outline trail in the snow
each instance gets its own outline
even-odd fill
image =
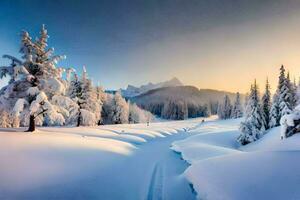
[[[151,179],[149,187],[149,191],[147,196],[147,200],[162,200],[163,198],[163,173],[162,166],[157,163],[154,168]]]

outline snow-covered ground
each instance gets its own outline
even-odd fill
[[[191,183],[199,199],[231,199],[300,199],[300,193],[298,188],[300,184],[300,134],[280,141],[280,128],[273,129],[260,140],[241,148],[235,140],[239,133],[238,128],[240,120],[216,120],[212,118],[202,123],[202,119],[180,121],[151,123],[149,127],[145,124],[125,125],[109,125],[97,127],[62,128],[56,127],[40,128],[34,133],[25,133],[20,129],[0,129],[0,199],[145,199],[196,199],[196,194],[192,191]],[[175,153],[170,148],[180,153]],[[191,164],[189,166],[184,160]]]
[[[181,153],[183,158],[192,164],[184,173],[186,177],[193,185],[199,199],[227,200],[252,199],[300,199],[300,192],[299,188],[300,184],[300,133],[284,140],[280,140],[280,128],[271,129],[263,138],[254,143],[241,147],[237,144],[236,139],[239,133],[237,129],[240,120],[216,120],[218,121],[207,122],[192,131],[190,137],[181,141],[174,142],[171,148],[176,151]]]
[[[22,128],[18,129],[0,129],[0,199],[131,199],[194,199],[195,195],[185,177],[181,175],[187,167],[187,163],[180,159],[180,155],[170,150],[170,145],[175,141],[184,139],[190,136],[189,131],[201,126],[202,119],[192,119],[194,120],[153,123],[149,126],[145,124],[123,125],[108,125],[97,127],[88,127],[70,128],[56,127],[38,128],[38,132],[30,133],[24,133]]]

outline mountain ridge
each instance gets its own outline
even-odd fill
[[[151,90],[166,87],[170,87],[183,86],[183,84],[178,78],[174,77],[171,79],[163,82],[155,83],[150,82],[147,84],[142,85],[139,87],[137,87],[129,84],[126,89],[121,89],[121,93],[123,97],[129,98],[137,96],[145,93]]]

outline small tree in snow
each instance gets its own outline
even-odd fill
[[[232,110],[232,106],[229,98],[228,95],[225,95],[222,103],[220,105],[219,103],[218,111],[218,115],[220,119],[229,119],[231,116]]]
[[[279,98],[277,93],[276,92],[273,96],[272,103],[270,111],[269,122],[269,128],[272,128],[280,125],[280,116],[279,111],[280,113],[279,106]]]
[[[235,101],[233,107],[231,117],[234,118],[239,118],[243,116],[243,111],[241,103],[239,91],[238,93],[237,91]]]
[[[264,120],[263,120],[265,124],[264,125],[266,129],[269,129],[270,118],[271,102],[271,97],[270,86],[267,78],[266,82],[265,91],[262,97],[262,115]]]
[[[264,123],[261,111],[261,107],[260,103],[259,92],[258,87],[255,80],[253,86],[252,84],[250,94],[249,96],[247,108],[247,112],[245,116],[245,120],[242,122],[240,126],[241,134],[237,139],[240,144],[245,145],[259,139],[264,131],[265,131]]]
[[[121,124],[128,123],[129,111],[129,107],[125,99],[121,96],[120,92],[116,92],[116,93],[113,98],[112,105],[112,123],[115,124]]]
[[[98,88],[93,87],[91,80],[87,77],[87,72],[85,68],[86,67],[83,67],[83,71],[81,79],[80,80],[76,73],[74,73],[74,75],[71,81],[70,80],[70,85],[68,90],[68,94],[70,98],[74,100],[77,104],[77,109],[76,118],[77,118],[76,122],[77,126],[83,125],[84,126],[89,126],[93,125],[100,124],[101,118],[101,112],[103,103],[102,103],[104,92]]]
[[[289,79],[285,76],[285,70],[283,64],[280,69],[280,73],[278,86],[278,90],[279,104],[279,118],[286,114],[290,114],[292,110],[292,106],[291,103],[293,100],[292,94],[291,92],[290,83]]]

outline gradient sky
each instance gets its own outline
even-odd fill
[[[284,64],[293,77],[299,78],[300,72],[300,1],[280,0],[149,0],[141,0],[75,1],[60,1],[56,0],[48,1],[17,0],[11,1],[1,0],[0,5],[0,54],[11,54],[19,56],[20,31],[25,29],[34,37],[38,34],[41,24],[46,24],[50,37],[48,46],[55,47],[56,53],[66,54],[68,59],[58,64],[67,67],[72,66],[79,70],[85,64],[94,82],[99,82],[107,89],[125,88],[128,84],[138,85],[150,82],[160,82],[177,76],[184,84],[205,88],[244,92],[248,91],[250,83],[256,78],[262,89],[267,75],[270,80],[272,88],[275,89],[280,65]],[[8,62],[0,58],[0,65]]]

